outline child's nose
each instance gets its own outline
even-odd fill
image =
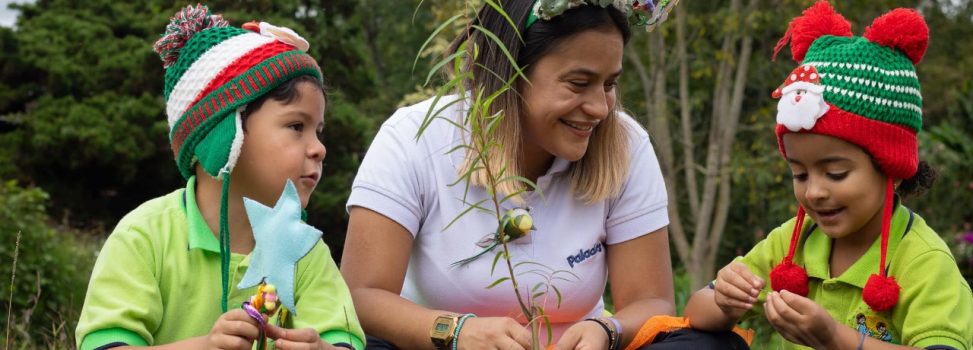
[[[319,139],[315,138],[312,142],[308,149],[308,157],[318,161],[323,161],[326,156],[327,151],[325,146]]]
[[[809,180],[805,190],[805,194],[806,198],[810,201],[818,200],[827,198],[829,193],[826,187],[823,183],[823,181],[817,180]]]

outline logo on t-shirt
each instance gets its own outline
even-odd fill
[[[603,251],[603,246],[600,242],[591,248],[586,250],[580,248],[578,254],[568,256],[566,259],[570,267],[573,268],[575,264],[579,264]]]
[[[867,316],[865,312],[860,312],[855,315],[855,329],[861,334],[890,343],[896,344],[898,343],[893,337],[893,331],[890,326],[890,322],[883,317],[869,313]]]

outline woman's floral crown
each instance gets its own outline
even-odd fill
[[[668,14],[679,0],[661,0],[657,6],[652,0],[536,0],[532,11],[527,19],[526,28],[530,27],[539,20],[548,20],[561,14],[570,9],[583,5],[595,5],[603,7],[612,6],[630,16],[634,15],[636,19],[633,23],[638,26],[644,26],[649,33],[659,24],[667,19]]]

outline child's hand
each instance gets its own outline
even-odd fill
[[[780,293],[776,292],[768,293],[765,305],[765,313],[768,320],[775,329],[786,339],[792,342],[815,348],[830,348],[830,343],[836,341],[837,323],[827,312],[824,308],[807,298],[784,290]]]
[[[270,338],[275,340],[274,344],[277,349],[286,350],[318,350],[341,349],[333,346],[323,341],[318,333],[313,328],[295,329],[290,329],[282,328],[272,324],[268,324],[265,328],[266,335]]]
[[[737,319],[743,316],[745,312],[751,309],[756,301],[760,291],[765,285],[764,281],[756,277],[745,264],[734,261],[729,264],[720,270],[717,275],[717,281],[715,285],[714,296],[716,304],[725,313],[732,318]]]
[[[248,350],[252,348],[254,341],[259,335],[259,323],[248,315],[243,309],[234,309],[225,313],[217,320],[206,339],[208,348],[223,349],[233,349]]]

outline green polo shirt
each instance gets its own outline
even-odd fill
[[[76,331],[77,347],[83,350],[95,349],[110,344],[124,344],[138,346],[165,344],[208,334],[216,320],[222,315],[220,304],[222,290],[219,243],[200,213],[195,201],[195,179],[191,177],[186,187],[142,204],[123,218],[106,241],[95,264]],[[295,275],[295,303],[297,314],[285,326],[292,328],[314,328],[329,344],[345,343],[362,350],[364,338],[349,291],[324,243],[319,241],[297,264]],[[256,287],[240,290],[235,288],[249,265],[250,255],[231,254],[230,265],[231,290],[228,299],[229,308],[237,308],[256,292]]]
[[[809,216],[805,220],[801,247],[795,252],[794,263],[805,267],[809,276],[809,298],[823,307],[837,321],[872,337],[892,343],[922,348],[938,345],[943,345],[962,350],[973,350],[973,297],[970,287],[962,276],[947,245],[919,216],[900,204],[894,212],[891,224],[888,251],[888,270],[901,287],[900,299],[893,308],[884,312],[874,312],[861,298],[862,290],[870,275],[878,273],[880,258],[880,238],[876,240],[863,256],[839,276],[831,277],[829,264],[832,240],[816,228],[808,233],[813,224]],[[744,256],[735,259],[744,263],[759,277],[767,281],[770,270],[781,261],[786,254],[795,220],[792,219],[776,229]],[[759,300],[744,318],[759,316],[764,317],[763,303],[769,288],[760,293]],[[806,349],[808,348],[782,341],[788,349]]]

